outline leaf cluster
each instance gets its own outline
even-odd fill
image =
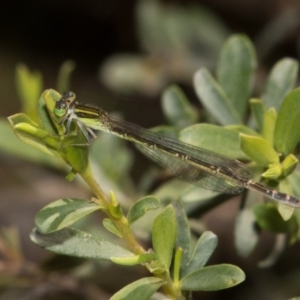
[[[219,193],[207,191],[173,180],[158,188],[152,196],[143,197],[132,205],[123,205],[122,190],[130,195],[135,191],[127,175],[133,158],[121,142],[103,135],[91,151],[85,144],[85,137],[74,123],[68,135],[65,127],[53,113],[55,102],[62,96],[54,90],[45,90],[36,104],[38,113],[31,113],[31,108],[26,108],[25,112],[9,117],[9,121],[19,139],[43,153],[38,160],[60,169],[63,160],[71,169],[67,179],[72,180],[76,174],[80,175],[96,196],[90,200],[70,198],[56,200],[39,211],[34,219],[36,227],[31,234],[32,241],[50,251],[78,257],[112,261],[117,264],[129,266],[143,264],[153,276],[133,282],[115,294],[111,299],[148,299],[161,288],[170,299],[181,299],[193,291],[209,291],[232,287],[244,280],[244,273],[238,267],[226,264],[205,267],[217,244],[217,238],[212,232],[204,232],[193,247],[187,215],[195,211],[202,213],[220,204]],[[299,172],[295,170],[297,163],[297,145],[300,139],[299,110],[300,89],[294,89],[298,70],[298,62],[288,58],[280,60],[272,69],[260,98],[252,98],[257,64],[254,47],[245,35],[233,35],[225,44],[221,52],[216,72],[216,79],[205,67],[196,72],[194,78],[195,91],[206,110],[205,120],[211,122],[198,124],[199,116],[197,109],[191,104],[178,86],[171,86],[162,94],[162,107],[170,126],[161,126],[154,129],[158,132],[176,137],[185,142],[236,159],[244,160],[253,171],[253,176],[267,185],[283,192],[300,196],[299,185]],[[258,242],[259,234],[256,228],[289,235],[291,244],[298,239],[300,215],[296,209],[280,204],[258,202],[260,196],[248,193],[237,217],[235,232],[235,242],[238,252],[245,256],[249,255]],[[116,239],[122,239],[127,244],[126,248],[111,241],[105,236],[99,236],[71,227],[76,222],[96,211],[101,211],[106,217],[103,221],[103,227],[114,235]],[[101,162],[100,179],[105,174],[114,184],[116,193],[111,193],[109,197],[103,192],[90,165],[96,161]],[[151,232],[153,249],[145,250],[136,239],[133,228],[137,222],[140,229],[147,228],[147,233]],[[30,82],[30,75],[23,72],[22,90],[29,86],[38,90],[40,79],[36,74]],[[155,178],[150,175],[140,184],[145,190]],[[112,167],[117,160],[119,168]],[[57,164],[57,156],[62,161]]]

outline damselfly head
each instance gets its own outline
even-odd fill
[[[65,115],[71,103],[74,102],[74,101],[76,97],[75,93],[69,91],[65,93],[64,94],[59,101],[57,101],[55,105],[54,112],[57,116],[61,117]]]
[[[76,96],[74,92],[70,91],[67,92],[66,91],[62,97],[62,99],[65,99],[66,101],[73,102],[75,100]]]

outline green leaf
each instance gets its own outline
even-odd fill
[[[15,133],[20,140],[40,150],[49,155],[57,155],[56,151],[59,147],[59,142],[58,138],[50,135],[49,132],[41,128],[35,123],[26,115],[22,113],[21,113],[8,117],[8,119]]]
[[[116,54],[105,60],[101,67],[100,74],[101,81],[108,87],[116,93],[119,94],[131,95],[138,94],[145,94],[155,96],[164,88],[166,75],[164,71],[165,70],[160,63],[149,63],[149,56],[143,54],[139,55],[135,54],[122,53],[120,54]]]
[[[194,87],[198,96],[202,103],[209,112],[212,115],[223,125],[228,125],[233,124],[242,123],[240,116],[238,112],[222,88],[211,75],[207,69],[201,69],[195,73],[194,78]]]
[[[145,254],[138,255],[127,257],[111,257],[111,261],[112,261],[117,264],[122,265],[132,266],[134,265],[146,263],[152,260],[156,259],[156,255],[153,253],[147,253]]]
[[[212,198],[216,197],[219,193],[211,191],[206,189],[202,189],[196,186],[190,184],[181,180],[174,178],[163,184],[153,193],[161,200],[161,203],[170,203],[170,201],[179,200],[179,199],[183,201],[185,207],[190,204],[194,204],[198,207],[201,202],[205,203],[210,202]]]
[[[147,51],[153,52],[155,48],[160,50],[171,47],[170,42],[166,35],[166,29],[164,25],[166,18],[167,11],[165,11],[160,3],[156,1],[137,2],[137,28],[140,41],[144,49],[147,49]],[[156,22],[153,21],[156,20]]]
[[[201,291],[215,291],[232,287],[238,284],[245,280],[245,275],[243,271],[239,268],[233,265],[225,264],[221,264],[202,268],[188,275],[181,280],[180,286],[182,290]]]
[[[110,193],[110,202],[111,202],[109,206],[108,207],[108,211],[111,216],[116,219],[119,220],[124,216],[120,202],[118,202],[116,198],[114,193],[111,190]]]
[[[236,219],[235,226],[235,247],[239,255],[245,257],[249,256],[252,252],[254,248],[257,244],[259,240],[259,235],[258,231],[255,227],[255,218],[252,210],[246,208],[240,211]]]
[[[296,156],[292,155],[294,154],[288,154],[290,155],[286,156],[282,163],[282,169],[284,177],[286,177],[290,175],[295,169],[296,168],[299,161]]]
[[[10,119],[11,124],[6,120],[0,118],[0,137],[1,135],[0,143],[0,147],[1,151],[13,156],[36,163],[47,165],[58,169],[62,169],[63,162],[55,157],[51,151],[47,147],[46,149],[46,153],[41,151],[38,149],[30,145],[23,142],[17,137],[18,133],[16,129],[15,130],[16,136],[13,131],[12,127],[15,121]],[[44,143],[39,144],[44,150]],[[12,116],[8,118],[14,118]],[[49,156],[49,150],[51,154]]]
[[[188,263],[183,269],[183,273],[182,276],[184,277],[198,270],[203,267],[211,256],[217,246],[218,240],[217,236],[213,233],[209,231],[205,231],[198,240],[193,252],[191,258]]]
[[[162,279],[154,277],[147,277],[138,280],[126,286],[116,293],[109,299],[112,300],[131,300],[135,299],[142,300],[149,300],[152,295],[161,287],[164,282]]]
[[[59,126],[59,120],[55,117],[53,113],[56,102],[62,97],[59,93],[52,89],[49,89],[44,91],[40,97],[38,105],[39,120],[43,128],[52,133],[58,135],[58,133],[62,136],[65,132],[65,128],[63,124]]]
[[[255,50],[251,42],[247,36],[243,35],[234,35],[229,38],[223,47],[221,53],[217,69],[217,80],[224,90],[233,107],[235,107],[241,119],[244,117],[251,92],[253,79],[257,64]]]
[[[295,208],[287,205],[283,203],[279,203],[278,206],[278,211],[283,220],[286,221],[290,219],[293,215]],[[295,233],[295,231],[292,232]]]
[[[269,203],[267,204],[258,204],[253,207],[253,211],[255,215],[256,219],[257,222],[262,229],[265,229],[272,232],[279,233],[290,233],[294,232],[298,229],[298,225],[295,217],[294,216],[288,220],[286,221],[282,218],[277,209],[273,204]]]
[[[177,248],[176,248],[174,255],[173,266],[173,281],[176,286],[179,282],[180,276],[180,272],[182,260],[182,255],[183,251],[181,247]]]
[[[91,202],[87,200],[74,198],[64,198],[53,202],[46,206],[37,213],[35,217],[35,224],[39,232],[44,233],[50,233],[61,229],[71,225],[80,219],[89,214],[101,208],[97,203]]]
[[[300,197],[300,174],[298,170],[297,172],[297,168],[288,178],[289,181],[291,185],[293,191],[296,196]]]
[[[86,142],[86,140],[82,132],[81,131],[79,135],[75,137],[71,136],[66,136],[64,139],[62,149],[61,147],[62,152],[60,153],[66,162],[66,163],[70,165],[75,172],[80,173],[85,172],[89,166],[89,162],[88,158],[89,152],[89,148],[86,146],[75,146],[77,145]]]
[[[265,90],[262,96],[263,101],[267,108],[274,107],[278,110],[281,104],[283,99],[294,87],[297,79],[298,73],[298,63],[296,60],[288,58],[283,58],[275,64],[275,65],[272,69],[268,78]]]
[[[274,108],[270,108],[269,110],[264,113],[264,123],[262,133],[263,138],[271,145],[273,146],[274,142],[274,133],[277,115],[277,113],[275,109]]]
[[[159,262],[164,265],[167,270],[171,263],[173,250],[175,245],[177,229],[176,219],[173,207],[169,205],[158,215],[154,221],[152,234],[152,238],[153,248]]]
[[[225,197],[218,192],[216,192],[195,186],[189,184],[190,188],[186,190],[184,194],[180,195],[180,200],[181,199],[187,212],[192,214],[196,210],[201,214],[206,212],[220,205],[224,201],[229,200],[230,196]],[[203,232],[203,228],[199,230],[199,234]],[[201,226],[199,223],[199,228],[201,228]]]
[[[49,131],[59,135],[62,141],[66,140],[70,140],[74,144],[80,144],[83,146],[76,148],[84,148],[83,145],[86,144],[86,139],[81,131],[82,130],[77,130],[77,125],[76,127],[74,123],[70,128],[70,133],[66,134],[66,128],[64,124],[65,123],[61,123],[62,117],[58,116],[54,113],[55,106],[57,101],[62,97],[58,92],[52,89],[49,89],[44,91],[40,99],[39,106],[39,115],[42,126]]]
[[[228,157],[241,159],[246,160],[247,156],[241,150],[239,144],[239,132],[231,130],[219,126],[208,124],[197,124],[186,128],[180,131],[178,139],[184,142],[210,151],[217,152],[223,155]]]
[[[176,244],[175,249],[181,248],[182,250],[181,263],[181,268],[182,268],[187,265],[188,262],[190,258],[191,246],[191,232],[187,216],[181,201],[176,201],[173,205],[176,217],[177,224],[177,228],[178,232],[177,233]]]
[[[74,61],[70,60],[65,60],[67,61],[64,61],[60,68],[57,80],[57,90],[63,93],[69,90],[70,82],[70,78],[71,74],[75,68],[76,65]]]
[[[297,88],[288,94],[285,98],[278,113],[275,129],[274,138],[275,149],[280,153],[287,155],[293,152],[300,139],[300,88]]]
[[[259,136],[259,134],[255,131],[249,127],[245,125],[239,124],[237,125],[229,125],[225,126],[225,128],[231,130],[231,131],[235,131],[239,133],[242,133],[250,135]]]
[[[123,195],[125,191],[129,194],[132,194],[132,183],[130,179],[129,173],[132,165],[133,165],[134,157],[132,152],[127,146],[125,140],[119,138],[115,136],[107,134],[102,134],[100,133],[98,137],[94,142],[92,146],[89,150],[90,155],[90,159],[94,166],[99,169],[99,173],[104,174],[100,177],[105,177],[108,183],[112,183],[110,189],[116,190],[116,185],[122,192]],[[104,178],[101,178],[102,183]]]
[[[272,164],[260,175],[264,178],[268,180],[273,180],[277,181],[281,179],[282,179],[283,172],[282,171],[282,167],[280,163],[275,163],[277,164]]]
[[[76,124],[71,125],[70,133],[65,134],[66,129],[64,125],[60,123],[61,117],[56,116],[54,113],[54,108],[56,101],[60,98],[60,94],[53,90],[49,89],[49,90],[44,91],[40,102],[44,101],[46,109],[45,111],[42,103],[40,103],[40,114],[42,124],[49,130],[53,131],[53,124],[57,131],[59,135],[57,137],[60,141],[60,147],[59,152],[60,156],[64,159],[66,163],[70,165],[75,172],[81,173],[86,171],[88,167],[88,154],[89,154],[87,141],[85,136],[82,131],[78,129]],[[45,114],[48,113],[51,119],[50,121],[47,115]]]
[[[154,196],[147,196],[145,197],[144,197],[135,203],[130,209],[128,213],[127,217],[129,224],[132,224],[133,223],[143,216],[146,212],[150,210],[154,210],[158,208],[159,206],[159,202],[160,202],[158,198]]]
[[[103,221],[103,226],[110,232],[121,238],[122,238],[122,235],[118,229],[112,221],[108,218],[104,218]]]
[[[184,67],[185,72],[177,72],[168,66],[167,69],[171,69],[171,75],[176,77],[178,82],[178,76],[186,76],[185,71],[194,68],[195,63],[195,59],[201,59],[202,63],[208,64],[214,60],[217,55],[218,50],[229,33],[224,23],[215,15],[210,11],[199,5],[181,6],[175,5],[169,6],[164,3],[157,1],[142,1],[137,3],[136,14],[138,23],[137,28],[140,42],[146,51],[155,55],[165,53],[170,58],[163,63],[167,64],[174,59],[175,65],[171,64],[180,68]]]
[[[53,115],[53,108],[59,94],[52,90],[46,90],[41,97],[45,102],[47,110],[51,119],[47,116],[45,110],[40,103],[41,122],[45,129],[40,128],[40,127],[24,114],[19,114],[9,117],[9,120],[17,135],[21,140],[49,154],[61,156],[76,172],[81,172],[86,170],[88,165],[88,148],[83,146],[74,146],[77,145],[82,145],[86,144],[86,139],[84,135],[80,130],[77,133],[76,128],[68,135],[63,135],[65,132],[65,128],[63,124],[59,126],[59,119]],[[51,120],[61,135],[53,134],[53,125],[49,125]]]
[[[184,128],[195,123],[197,121],[198,117],[197,111],[193,107],[189,102],[182,90],[177,86],[174,85],[165,90],[162,96],[162,109],[170,124],[174,125],[176,127],[180,128]]]
[[[261,99],[253,98],[251,99],[250,100],[250,107],[251,113],[255,120],[256,121],[259,132],[262,132],[264,121],[264,117],[265,109],[263,103]]]
[[[271,164],[274,164],[279,163],[279,157],[275,150],[272,147],[267,141],[260,137],[255,136],[251,136],[243,134],[240,134],[240,146],[243,151],[245,154],[259,165],[262,166],[267,167]]]
[[[36,71],[30,72],[28,68],[23,64],[18,64],[16,71],[16,80],[17,90],[22,102],[22,111],[28,115],[32,119],[36,122],[38,121],[37,107],[37,103],[40,95],[42,91],[43,82],[41,73]]]
[[[100,237],[95,236],[86,232],[82,231],[72,228],[65,228],[59,231],[54,232],[49,234],[41,234],[35,227],[30,235],[31,241],[39,246],[55,253],[77,257],[85,258],[89,258],[103,260],[109,260],[113,257],[125,257],[134,256],[134,254],[127,250],[104,239]]]
[[[290,219],[293,215],[295,208],[287,205],[283,203],[278,203],[278,207],[277,208],[283,220],[286,221]],[[287,177],[279,182],[279,190],[289,195],[293,195],[293,193],[291,185]]]

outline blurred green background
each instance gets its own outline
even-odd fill
[[[31,71],[38,70],[43,74],[44,88],[56,88],[58,70],[64,61],[71,60],[77,65],[71,77],[70,89],[76,93],[79,101],[97,105],[107,110],[120,112],[125,119],[145,127],[149,127],[165,123],[160,102],[160,96],[164,88],[173,83],[180,85],[194,105],[202,110],[192,86],[192,75],[198,68],[206,66],[213,72],[222,43],[233,33],[245,33],[254,41],[259,63],[256,86],[258,91],[272,65],[279,59],[286,56],[300,59],[300,1],[223,1],[219,0],[203,1],[190,0],[180,1],[128,1],[124,0],[98,1],[7,1],[0,4],[0,117],[6,117],[21,110],[15,82],[17,64],[24,63]],[[36,276],[30,277],[31,262],[43,262],[47,266],[47,260],[52,259],[52,269],[58,270],[62,260],[30,243],[28,236],[34,224],[33,219],[36,212],[49,202],[62,197],[89,197],[88,192],[79,184],[65,182],[61,173],[17,158],[6,152],[0,152],[0,226],[18,227],[24,258],[30,263],[28,269],[24,267],[24,277],[15,274],[12,265],[0,260],[0,299],[108,299],[108,295],[144,272],[139,269],[136,274],[127,274],[127,269],[105,266],[99,271],[79,271],[94,275],[94,279],[85,283],[61,274],[56,279],[43,276],[38,285],[54,293],[39,294],[36,288],[31,287],[33,282],[38,282]],[[246,273],[246,281],[238,287],[216,293],[200,293],[194,299],[287,299],[300,293],[300,288],[295,290],[294,282],[300,282],[299,244],[286,250],[275,266],[268,269],[258,269],[257,264],[273,248],[274,236],[264,233],[260,244],[252,256],[246,259],[236,256],[233,241],[233,226],[239,203],[233,200],[227,202],[205,215],[203,221],[220,239],[218,248],[211,263],[232,263],[241,267]],[[129,144],[137,160],[131,172],[134,181],[139,178],[148,161]]]

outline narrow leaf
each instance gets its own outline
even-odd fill
[[[240,146],[243,151],[245,154],[259,165],[262,166],[267,167],[271,164],[275,164],[279,162],[279,157],[275,150],[272,147],[266,140],[260,137],[255,136],[251,136],[243,134],[240,134]]]
[[[22,113],[21,113],[8,117],[8,121],[9,121],[17,137],[22,141],[40,150],[49,155],[53,155],[58,154],[54,150],[59,148],[59,142],[57,137],[51,137],[48,131],[41,128],[35,123],[26,115]]]
[[[83,199],[71,198],[64,198],[53,202],[46,206],[37,213],[35,217],[35,224],[39,232],[44,233],[50,233],[71,225],[80,219],[89,214],[101,208],[98,204]]]
[[[60,68],[57,80],[57,90],[62,93],[67,91],[69,90],[70,82],[70,77],[72,72],[75,68],[75,62],[71,60],[68,60],[64,61]]]
[[[181,280],[181,284],[180,286],[182,290],[201,291],[215,291],[232,287],[238,284],[245,280],[245,275],[243,271],[239,268],[233,265],[225,264],[221,264],[202,268],[188,275]]]
[[[253,98],[250,101],[250,107],[251,113],[255,120],[259,131],[260,132],[262,131],[264,122],[264,115],[265,109],[261,99]]]
[[[300,88],[297,88],[288,94],[285,98],[278,113],[275,129],[274,140],[275,147],[278,152],[287,155],[293,152],[300,139]]]
[[[157,197],[153,196],[147,196],[145,197],[144,197],[135,203],[130,209],[127,216],[128,221],[131,225],[133,223],[143,216],[146,212],[150,210],[154,210],[158,208],[159,206],[159,200]]]
[[[225,126],[225,128],[231,130],[231,131],[235,131],[239,133],[242,133],[250,135],[259,136],[259,133],[258,133],[254,130],[247,126],[242,124],[237,124],[239,125],[231,125]]]
[[[264,113],[264,123],[262,133],[263,138],[271,145],[273,146],[274,142],[274,133],[277,115],[277,113],[275,109],[274,108],[270,108],[269,110]]]
[[[104,239],[100,237],[95,236],[86,232],[71,228],[65,228],[59,231],[54,232],[49,234],[41,234],[35,227],[30,235],[31,241],[41,247],[58,254],[66,255],[84,258],[89,258],[103,260],[109,260],[113,257],[125,257],[134,256],[134,254],[127,250]]]
[[[88,167],[88,147],[83,146],[87,144],[86,138],[82,131],[77,128],[76,124],[72,124],[70,132],[71,133],[65,134],[66,128],[61,122],[61,117],[56,116],[54,113],[54,107],[56,102],[60,96],[55,90],[49,89],[50,90],[45,90],[41,97],[39,105],[40,109],[39,108],[40,119],[43,126],[52,133],[52,132],[57,130],[59,135],[54,135],[52,139],[54,139],[54,137],[60,141],[59,145],[60,155],[65,161],[66,163],[70,165],[75,172],[81,173],[86,171]],[[82,145],[80,148],[78,145]],[[56,145],[56,150],[58,147]]]
[[[173,207],[169,205],[163,211],[163,212],[158,215],[154,221],[152,235],[152,239],[154,251],[157,256],[158,261],[164,265],[167,270],[171,263],[173,250],[175,245],[177,226]]]
[[[265,90],[262,96],[263,101],[267,108],[274,107],[279,110],[281,103],[284,98],[294,87],[297,79],[298,73],[298,63],[295,59],[285,58],[277,62],[272,69],[268,78]]]
[[[196,109],[192,107],[182,90],[177,86],[172,86],[165,90],[162,96],[162,106],[164,113],[168,119],[169,123],[179,128],[184,128],[195,123],[197,121],[198,115]]]
[[[59,125],[57,120],[53,115],[54,108],[57,101],[61,98],[61,94],[52,89],[49,89],[44,91],[40,97],[38,104],[38,109],[39,119],[42,126],[44,128],[48,131],[52,133],[57,135],[59,132],[61,135],[65,133],[65,128],[63,125]]]
[[[236,108],[241,118],[244,117],[251,92],[253,78],[257,63],[256,60],[255,50],[251,42],[247,36],[243,35],[234,35],[228,39],[222,49],[217,69],[217,79],[231,102],[231,105]]]
[[[242,123],[240,116],[234,106],[230,101],[224,90],[222,88],[211,75],[207,69],[201,69],[195,73],[194,78],[194,87],[199,98],[205,107],[209,112],[212,115],[223,125],[227,125],[239,123]]]
[[[103,226],[110,232],[121,238],[122,238],[122,235],[118,229],[115,225],[109,218],[105,218],[103,221]]]
[[[177,285],[179,281],[180,277],[180,272],[182,260],[182,255],[183,251],[181,247],[177,248],[176,248],[174,257],[173,270],[173,280],[175,285]]]
[[[280,214],[283,220],[286,221],[290,219],[292,217],[295,210],[295,208],[284,204],[285,203],[278,203],[278,211]],[[279,189],[280,191],[290,195],[293,195],[293,192],[292,187],[289,181],[289,178],[285,178],[279,182]]]
[[[217,246],[218,240],[217,236],[213,233],[209,231],[205,231],[198,240],[190,260],[183,270],[183,272],[182,276],[185,276],[194,272],[203,267],[211,256]]]
[[[116,293],[109,299],[112,300],[131,300],[135,299],[142,300],[149,300],[152,295],[161,287],[164,282],[162,279],[154,277],[150,277],[146,278],[143,278],[132,283],[126,286]]]
[[[117,264],[131,266],[148,262],[152,260],[156,259],[156,255],[153,253],[145,253],[147,254],[135,255],[137,256],[123,257],[111,257],[111,261],[112,261]]]
[[[298,170],[296,169],[288,178],[291,185],[292,190],[297,197],[300,197],[300,174]],[[298,209],[297,211],[299,211]]]
[[[176,249],[180,248],[182,249],[181,264],[181,268],[184,268],[187,264],[190,258],[191,246],[191,231],[189,225],[187,216],[181,201],[176,201],[173,206],[175,212],[178,230],[176,241]]]
[[[22,111],[25,113],[36,122],[38,121],[37,107],[37,103],[40,95],[42,91],[43,82],[41,73],[36,71],[30,72],[28,68],[23,64],[18,64],[16,71],[16,82],[18,94],[22,101]]]
[[[38,147],[42,146],[46,151],[46,153],[41,151],[38,149],[28,144],[25,144],[22,140],[17,137],[20,134],[16,128],[15,135],[12,128],[14,121],[10,120],[11,124],[6,120],[0,118],[0,137],[1,135],[0,143],[0,147],[1,151],[13,156],[36,163],[50,166],[58,169],[62,169],[62,162],[54,156],[52,152],[46,147],[45,148],[43,143]],[[12,118],[12,116],[8,118]]]

